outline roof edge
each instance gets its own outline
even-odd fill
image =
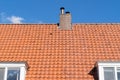
[[[17,62],[13,61],[0,61],[0,64],[25,64],[26,69],[30,68],[29,67],[27,61],[15,61]]]
[[[5,23],[0,23],[0,25],[56,25],[58,23],[41,23],[43,24],[39,23],[27,23],[17,24]]]
[[[108,24],[120,24],[120,23],[73,23],[73,25],[84,24],[88,25],[92,25],[96,24],[95,25],[103,24],[107,25],[106,24],[110,25]]]
[[[58,25],[58,23],[27,23],[17,24],[5,23],[0,23],[0,25]],[[72,23],[73,27],[75,25],[120,25],[120,23]]]
[[[107,61],[97,61],[94,66],[95,66],[95,67],[99,65],[97,64],[107,64],[105,63],[110,64],[112,64],[110,63],[115,64],[116,63],[120,63],[120,61],[113,61],[109,60]]]
[[[6,23],[0,23],[0,25],[58,25],[58,23],[26,23],[18,24]],[[72,25],[102,25],[100,24],[105,25],[112,25],[117,24],[115,25],[120,25],[120,23],[72,23]]]

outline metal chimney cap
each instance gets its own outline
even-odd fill
[[[65,9],[64,7],[61,7],[60,10]]]
[[[67,10],[66,14],[70,14],[69,10],[68,12]]]

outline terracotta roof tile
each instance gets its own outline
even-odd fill
[[[0,61],[15,61],[13,62],[22,61],[27,61],[29,68],[28,72],[27,70],[26,80],[77,80],[81,80],[79,79],[86,80],[94,80],[92,75],[88,73],[94,68],[94,64],[98,61],[118,61],[120,58],[120,24],[74,24],[73,29],[74,30],[60,30],[58,29],[56,24],[0,24]]]

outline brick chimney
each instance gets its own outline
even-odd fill
[[[64,7],[62,7],[60,8],[61,12],[60,15],[60,19],[59,28],[62,30],[71,30],[72,29],[71,16],[70,12],[68,12],[64,13]]]

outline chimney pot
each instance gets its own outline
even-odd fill
[[[65,9],[64,7],[61,7],[60,10]]]
[[[67,10],[66,14],[70,14],[69,10],[68,12]]]
[[[64,9],[66,8],[62,7],[59,9],[61,10],[61,14],[64,14]]]

